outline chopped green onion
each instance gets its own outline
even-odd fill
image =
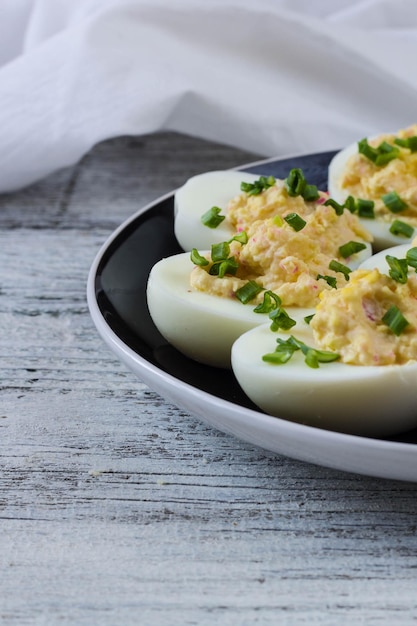
[[[366,138],[364,138],[358,142],[358,152],[363,155],[378,166],[386,165],[388,162],[399,156],[399,149],[385,141],[382,142],[379,146],[375,148],[371,146]]]
[[[307,316],[306,316],[303,318],[305,323],[308,325],[309,325],[311,321],[314,317],[315,314],[311,314]]]
[[[253,280],[250,280],[244,285],[238,289],[235,293],[236,296],[242,304],[246,304],[255,298],[264,288]]]
[[[348,209],[351,213],[354,213],[356,209],[355,200],[353,197],[354,196],[349,195],[346,199],[344,205],[344,207]]]
[[[366,249],[366,244],[359,242],[351,241],[339,247],[339,252],[343,258],[347,258],[365,249]]]
[[[270,330],[275,332],[280,329],[284,330],[288,330],[296,325],[296,321],[290,317],[286,311],[280,307],[275,309],[274,309],[269,313],[269,317],[272,322],[270,328]]]
[[[242,244],[243,245],[247,243],[248,239],[247,233],[245,231],[241,231],[241,232],[237,234],[229,240],[228,244],[229,243],[233,242],[231,241],[236,241]]]
[[[402,284],[406,284],[408,277],[408,264],[406,259],[399,259],[391,255],[386,255],[386,260],[390,268],[389,274],[393,280]]]
[[[406,253],[406,258],[408,265],[409,265],[417,270],[417,247],[414,247],[409,249]]]
[[[340,358],[339,354],[327,351],[323,351],[314,349],[307,346],[301,346],[301,349],[305,356],[305,362],[309,367],[314,368],[318,368],[320,362],[325,363],[334,361]]]
[[[382,200],[387,208],[394,213],[398,213],[406,209],[407,205],[400,197],[396,191],[392,191],[382,196]]]
[[[324,275],[318,274],[316,278],[316,280],[322,279],[325,280],[328,285],[333,288],[337,288],[337,283],[336,278],[328,275]]]
[[[358,142],[358,152],[366,157],[373,162],[375,162],[378,155],[378,150],[371,146],[368,142],[367,138],[364,138]]]
[[[231,258],[224,259],[220,261],[215,263],[210,267],[209,272],[210,275],[214,275],[220,277],[218,278],[222,278],[227,274],[231,275],[235,275],[239,266],[238,263],[234,257],[229,257]]]
[[[193,248],[190,254],[190,258],[193,264],[194,264],[201,267],[209,264],[209,262],[204,256],[200,255],[197,249]]]
[[[342,215],[344,211],[345,207],[345,204],[342,205],[338,203],[338,202],[331,198],[328,198],[323,204],[326,206],[331,206],[335,211],[337,215]]]
[[[274,309],[280,307],[281,303],[281,298],[276,294],[270,290],[264,292],[263,302],[259,304],[254,308],[254,312],[262,314],[270,313]]]
[[[302,195],[305,201],[308,202],[318,199],[319,195],[316,185],[308,184],[306,184],[303,191]]]
[[[403,331],[409,324],[409,323],[398,308],[393,304],[384,315],[381,321],[388,326],[393,333],[398,337]]]
[[[337,215],[341,215],[346,207],[351,213],[357,212],[359,217],[374,218],[374,201],[360,198],[355,199],[354,197],[350,195],[345,200],[344,204],[340,204],[334,200],[335,199],[330,198],[324,202],[324,205],[328,205],[333,207]]]
[[[262,360],[269,363],[278,365],[283,364],[289,361],[293,355],[295,351],[299,350],[300,348],[292,336],[287,340],[285,341],[280,338],[277,339],[277,346],[274,352],[263,355]]]
[[[246,192],[249,195],[258,195],[267,189],[275,184],[276,180],[273,176],[260,176],[260,178],[252,183],[242,182],[240,187],[242,191]]]
[[[230,251],[230,247],[228,242],[220,242],[222,243],[213,244],[211,247],[211,258],[213,262],[216,262],[226,260],[229,255]]]
[[[316,186],[307,184],[303,171],[299,168],[292,168],[290,171],[285,181],[286,186],[289,196],[293,197],[301,195],[305,201],[313,201],[319,198],[319,193]]]
[[[389,231],[393,234],[399,236],[403,236],[407,238],[411,238],[414,233],[414,228],[410,225],[400,220],[395,219],[390,226]]]
[[[284,218],[285,221],[297,232],[303,229],[306,225],[306,221],[300,217],[297,213],[292,212],[292,213],[287,214]]]
[[[413,152],[417,151],[417,136],[412,136],[405,139],[397,138],[394,141],[394,143],[404,148],[408,148],[412,152]]]
[[[294,168],[290,170],[290,171],[285,181],[288,193],[290,196],[294,197],[302,194],[306,183],[304,175],[300,168]]]
[[[378,146],[377,150],[379,152],[376,158],[375,163],[377,166],[381,166],[385,165],[392,160],[398,157],[399,153],[399,149],[384,141]]]
[[[277,339],[277,346],[275,352],[267,354],[262,357],[263,361],[278,365],[288,362],[296,351],[301,349],[305,357],[305,362],[309,367],[318,368],[320,363],[326,363],[334,361],[340,358],[339,354],[328,351],[317,350],[308,346],[304,343],[298,340],[292,335],[287,341],[280,338]]]
[[[372,219],[375,217],[374,210],[374,205],[375,205],[374,201],[365,199],[358,198],[356,201],[356,210],[359,217],[368,218]]]
[[[332,260],[329,264],[329,269],[333,270],[333,271],[341,273],[345,276],[346,280],[349,280],[349,274],[350,274],[352,270],[347,266],[341,263],[336,260]]]
[[[201,218],[202,223],[206,226],[213,229],[218,227],[221,222],[225,219],[225,216],[221,215],[220,216],[221,210],[219,207],[213,206],[210,210],[203,214]]]
[[[279,215],[275,215],[277,216],[274,216],[273,221],[274,224],[279,227],[283,226],[284,222],[283,218]]]

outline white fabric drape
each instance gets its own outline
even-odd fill
[[[175,130],[269,155],[281,155],[334,149],[364,136],[399,129],[417,121],[417,4],[416,0],[159,0],[2,0],[0,10],[0,192],[19,188],[77,160],[97,142],[118,135],[147,133],[160,130]]]

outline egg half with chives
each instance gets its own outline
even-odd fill
[[[395,245],[405,243],[417,234],[417,124],[395,133],[385,134],[369,139],[365,138],[348,146],[336,154],[329,164],[328,177],[328,190],[331,197],[342,205],[346,203],[350,210],[355,211],[366,227],[374,235],[374,248],[378,250]]]
[[[417,280],[414,273],[411,280],[399,282],[375,269],[361,269],[352,274],[352,284],[331,293],[323,292],[323,298],[309,324],[299,325],[290,331],[273,333],[268,326],[262,325],[240,336],[232,346],[232,368],[239,383],[250,399],[266,413],[316,427],[365,436],[387,436],[417,427],[417,311],[415,305],[417,294]],[[417,254],[410,257],[412,263],[417,263]]]
[[[300,169],[289,170],[288,177],[284,181],[271,176],[261,176],[233,170],[207,172],[193,177],[177,190],[174,197],[174,210],[175,214],[174,229],[175,235],[181,247],[186,251],[190,251],[194,248],[206,250],[214,243],[227,240],[236,233],[246,230],[250,224],[257,220],[290,213],[296,213],[302,217],[314,211],[316,204],[324,202],[328,196],[306,181]]]
[[[184,253],[163,259],[152,268],[148,281],[147,296],[151,317],[163,336],[180,351],[197,361],[220,367],[230,367],[230,351],[233,341],[243,332],[265,321],[265,312],[273,318],[273,323],[286,324],[289,318],[295,321],[302,319],[314,308],[321,291],[344,284],[353,267],[370,254],[370,245],[361,238],[362,230],[357,231],[357,219],[348,212],[338,216],[331,206],[321,205],[304,220],[298,214],[292,214],[285,219],[275,217],[254,222],[247,230],[235,235],[228,241],[212,245],[210,251]],[[352,236],[360,239],[352,242]]]
[[[167,341],[189,358],[214,367],[230,368],[231,345],[241,334],[262,323],[274,323],[269,318],[269,311],[276,310],[273,298],[265,313],[254,312],[256,305],[243,298],[243,302],[236,297],[220,297],[191,288],[189,277],[192,266],[189,253],[183,253],[160,260],[151,270],[147,286],[147,301],[150,314],[155,325]],[[287,307],[281,311],[284,318],[299,323],[312,312],[312,308],[294,307]]]

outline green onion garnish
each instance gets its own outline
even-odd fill
[[[201,218],[202,223],[206,226],[213,229],[218,227],[221,222],[225,219],[225,216],[221,215],[220,216],[221,210],[219,207],[213,206],[210,210],[203,214]]]
[[[358,198],[356,201],[356,210],[359,217],[368,218],[372,219],[375,217],[374,212],[374,205],[375,205],[374,201],[365,199]]]
[[[329,264],[329,269],[334,270],[332,271],[343,273],[344,277],[345,276],[346,280],[349,280],[349,274],[350,274],[352,270],[347,266],[341,263],[336,260],[332,260]]]
[[[260,176],[260,178],[252,183],[242,182],[240,186],[241,190],[245,192],[249,195],[258,195],[267,189],[275,184],[276,180],[273,176]]]
[[[331,206],[335,211],[337,215],[342,215],[344,211],[345,208],[347,208],[345,205],[346,203],[342,205],[338,203],[338,202],[331,198],[328,198],[323,204],[326,206]]]
[[[209,272],[210,275],[214,275],[220,277],[218,278],[222,278],[227,274],[231,275],[235,275],[239,266],[238,262],[236,261],[235,257],[231,257],[215,263],[210,267]]]
[[[375,162],[378,155],[378,150],[370,145],[368,142],[367,138],[364,138],[358,142],[358,152],[366,157],[373,162]]]
[[[394,143],[404,148],[408,148],[412,152],[413,152],[417,151],[417,136],[412,136],[405,139],[397,138],[394,141]]]
[[[255,298],[264,288],[253,280],[250,280],[236,291],[235,294],[238,299],[242,304],[246,304]]]
[[[285,183],[289,196],[293,197],[301,195],[305,201],[313,201],[319,198],[319,193],[316,186],[307,184],[303,171],[299,168],[292,168],[285,180]]]
[[[409,324],[409,323],[398,308],[393,304],[384,315],[382,318],[382,322],[388,326],[393,333],[398,337],[403,331]]]
[[[288,362],[293,355],[295,351],[301,349],[292,335],[288,340],[284,340],[280,338],[277,339],[277,346],[274,352],[267,354],[263,355],[262,360],[276,365],[281,364]]]
[[[242,244],[243,245],[247,243],[248,239],[248,237],[246,231],[241,231],[241,232],[237,234],[228,241],[228,243],[231,243],[232,241],[236,241]]]
[[[213,262],[216,262],[226,260],[230,252],[230,247],[228,242],[223,242],[219,243],[211,245],[211,258]]]
[[[285,182],[289,196],[295,197],[302,194],[305,187],[306,181],[303,173],[300,168],[294,168],[290,170]]]
[[[284,218],[285,221],[297,232],[303,229],[306,225],[306,221],[300,217],[297,213],[292,212],[292,213],[287,214]]]
[[[351,241],[339,247],[339,251],[341,255],[343,258],[347,258],[360,251],[366,249],[366,244],[359,242]]]
[[[390,161],[398,157],[399,153],[399,149],[391,145],[384,140],[379,146],[375,148],[371,146],[366,138],[365,138],[358,142],[358,152],[366,157],[378,166],[382,166],[387,164]]]
[[[396,191],[392,191],[382,196],[382,200],[387,208],[394,213],[398,213],[402,211],[407,208],[407,204],[402,200]]]
[[[328,275],[324,275],[318,274],[316,278],[316,280],[320,280],[321,279],[325,280],[327,284],[331,287],[336,289],[337,287],[337,283],[336,278]]]
[[[308,325],[309,325],[311,321],[314,317],[315,314],[311,314],[307,316],[306,316],[303,318],[305,323]]]
[[[199,254],[198,250],[195,248],[193,248],[190,254],[190,258],[193,264],[194,264],[201,267],[209,264],[209,262],[206,258]]]
[[[389,273],[392,279],[402,284],[406,284],[408,277],[408,263],[406,259],[399,259],[391,255],[386,255],[386,260],[390,268]]]
[[[381,166],[385,165],[392,160],[398,157],[399,153],[399,149],[384,141],[377,147],[378,153],[375,162],[376,166]]]
[[[277,346],[275,352],[267,354],[262,357],[263,361],[278,365],[288,362],[297,350],[301,350],[305,356],[305,363],[312,368],[318,368],[320,363],[326,363],[334,361],[340,358],[339,354],[328,351],[322,351],[308,346],[291,335],[287,341],[280,338],[277,339]]]
[[[316,185],[308,184],[306,184],[303,191],[302,195],[304,199],[306,202],[313,201],[317,199],[318,199],[319,195]]]
[[[403,236],[407,238],[411,238],[414,233],[414,228],[410,225],[400,220],[395,219],[390,226],[389,231],[393,234],[399,236]]]
[[[346,199],[344,205],[344,207],[348,209],[351,213],[354,213],[357,207],[356,206],[355,200],[353,196],[349,195]]]
[[[345,201],[344,204],[340,204],[336,201],[334,199],[330,198],[324,202],[324,206],[331,206],[335,211],[337,215],[342,215],[345,208],[349,210],[352,213],[358,212],[357,213],[359,217],[370,218],[374,218],[374,201],[365,199],[358,198],[356,199],[352,196],[348,196]]]
[[[406,258],[408,265],[416,269],[417,272],[417,247],[414,247],[409,249],[406,253]]]
[[[273,310],[281,306],[281,298],[276,294],[270,290],[264,292],[263,302],[259,304],[254,308],[254,312],[257,313],[264,314],[269,313]]]
[[[274,216],[273,221],[274,224],[279,227],[283,226],[284,222],[283,218],[279,215],[275,215],[277,216]]]
[[[269,313],[269,317],[272,323],[271,322],[270,330],[274,332],[278,331],[280,329],[284,330],[288,330],[296,325],[296,321],[290,317],[286,311],[283,308],[279,307],[274,309]]]

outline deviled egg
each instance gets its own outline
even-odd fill
[[[286,332],[273,333],[268,326],[262,325],[240,336],[232,346],[232,368],[241,387],[252,401],[269,414],[317,427],[366,436],[384,436],[405,431],[417,426],[417,310],[415,303],[417,296],[417,276],[411,275],[406,283],[400,283],[375,269],[354,271],[348,284],[341,289],[323,292],[321,300],[309,325],[300,325]]]
[[[151,270],[147,288],[147,300],[150,314],[156,326],[168,342],[189,358],[214,367],[229,368],[231,347],[234,341],[243,333],[258,325],[269,321],[268,313],[272,306],[267,307],[266,313],[258,313],[254,311],[257,305],[252,301],[244,304],[231,292],[229,297],[221,297],[190,287],[190,273],[192,266],[189,253],[182,253],[159,261]],[[289,307],[280,311],[283,316],[298,323],[307,315],[312,313],[312,309],[297,307]],[[237,281],[231,288],[237,290],[244,282]],[[273,297],[270,305],[275,306]]]
[[[384,134],[369,139],[365,138],[349,146],[337,153],[330,163],[328,175],[328,190],[331,197],[341,204],[348,202],[351,209],[356,211],[366,227],[374,237],[374,245],[376,250],[404,243],[417,234],[417,125],[413,125],[396,133]]]
[[[317,205],[316,210],[303,218],[296,214],[283,219],[279,216],[255,221],[245,230],[234,236],[228,241],[213,245],[210,251],[194,251],[165,258],[154,266],[150,274],[147,292],[149,311],[155,324],[163,336],[174,346],[188,356],[201,362],[220,367],[230,367],[230,351],[234,340],[243,332],[264,322],[267,316],[253,312],[255,307],[273,317],[273,324],[277,323],[277,315],[281,316],[280,323],[288,324],[288,317],[296,322],[309,314],[317,303],[321,292],[345,284],[351,269],[371,254],[369,236],[349,210],[338,216],[331,206]]]
[[[190,178],[175,194],[174,203],[175,218],[174,231],[178,242],[185,251],[190,251],[194,248],[201,249],[209,249],[212,244],[230,239],[235,233],[247,230],[248,226],[256,220],[295,213],[303,217],[314,212],[316,205],[324,202],[328,197],[327,193],[317,190],[316,186],[308,184],[301,170],[290,170],[288,177],[284,181],[271,176],[261,176],[232,170],[207,172]]]

